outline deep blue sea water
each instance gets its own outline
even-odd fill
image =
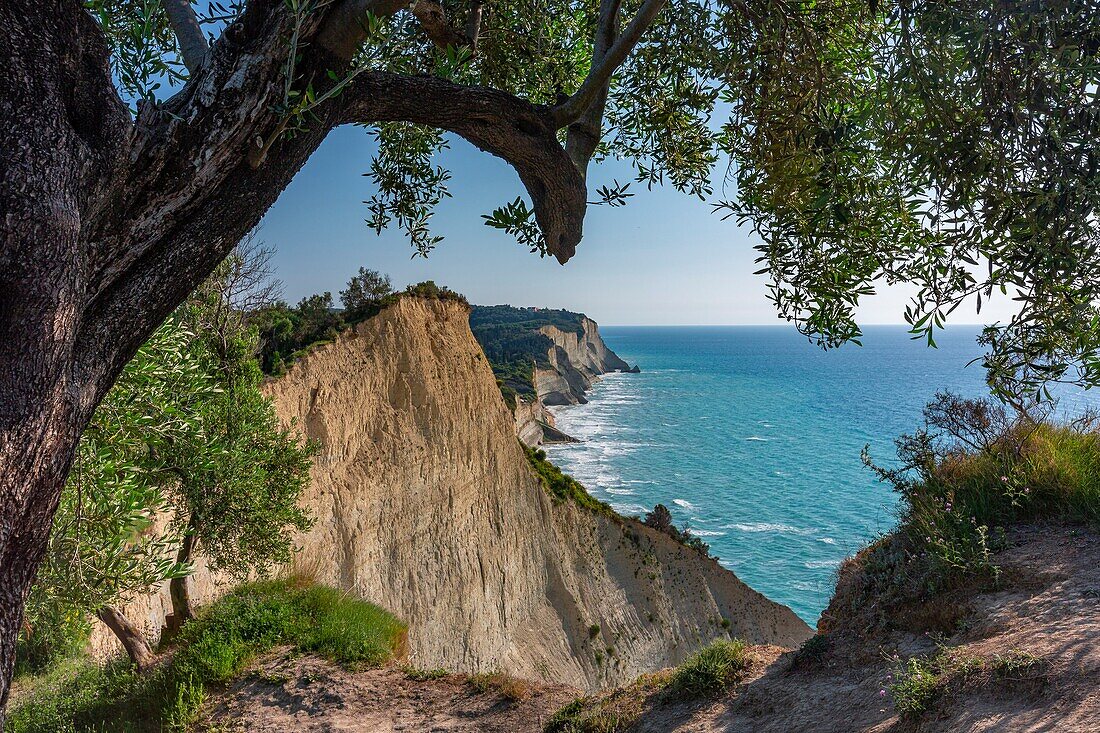
[[[917,427],[922,406],[940,389],[975,396],[985,393],[981,364],[966,365],[981,352],[974,340],[980,328],[957,326],[938,337],[938,350],[911,340],[903,327],[866,327],[863,348],[851,345],[825,353],[788,327],[600,327],[605,342],[626,361],[641,365],[641,374],[608,374],[592,388],[588,405],[555,408],[559,428],[584,442],[548,448],[551,459],[622,513],[637,515],[659,502],[670,507],[677,522],[703,537],[720,560],[753,588],[790,607],[812,626],[829,600],[838,563],[876,535],[892,528],[895,497],[859,460],[865,443],[880,462],[894,458],[893,437]],[[1071,411],[1086,398],[1073,393],[1063,397],[1062,407]]]

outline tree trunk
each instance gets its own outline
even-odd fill
[[[111,606],[104,606],[95,614],[104,624],[108,626],[120,641],[132,661],[139,671],[147,671],[155,661],[155,656],[146,642],[140,629],[136,626],[122,613],[117,609]]]
[[[6,136],[0,147],[0,728],[7,699],[25,600],[48,543],[51,524],[80,435],[98,403],[136,350],[249,230],[253,228],[331,129],[342,124],[408,121],[451,131],[513,165],[528,190],[549,250],[564,263],[580,239],[587,196],[582,176],[559,144],[550,110],[500,91],[459,85],[433,78],[371,71],[362,73],[338,95],[311,112],[308,126],[293,136],[279,135],[289,20],[281,2],[251,0],[240,19],[230,24],[186,86],[169,100],[141,104],[135,121],[119,98],[109,66],[109,46],[101,28],[80,0],[0,1],[0,128]],[[334,56],[326,43],[312,43],[325,14],[317,12],[303,30],[300,78],[319,80],[348,72],[351,57]],[[249,153],[268,140],[265,161],[257,166]]]
[[[171,627],[175,629],[194,618],[194,611],[192,599],[190,593],[190,575],[172,578],[169,585],[173,614]],[[194,533],[195,518],[192,516],[178,550],[176,559],[177,563],[188,564],[192,561],[197,540]]]

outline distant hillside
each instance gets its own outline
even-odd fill
[[[473,306],[470,315],[470,325],[475,337],[481,345],[501,385],[506,398],[514,409],[514,395],[518,394],[529,401],[537,397],[533,380],[535,367],[550,368],[549,353],[554,344],[550,338],[538,329],[551,325],[563,331],[583,335],[585,315],[565,310],[528,307],[524,308],[507,305],[489,306]]]

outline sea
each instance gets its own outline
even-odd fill
[[[548,447],[549,458],[587,487],[592,494],[626,515],[640,515],[660,502],[670,509],[676,523],[702,538],[722,564],[755,589],[788,606],[813,627],[829,601],[840,561],[895,525],[896,495],[860,462],[861,450],[867,445],[873,459],[884,464],[895,458],[894,438],[919,426],[922,407],[940,390],[976,397],[987,393],[976,337],[981,327],[954,326],[937,336],[937,349],[911,339],[904,326],[871,326],[864,329],[863,345],[824,351],[787,326],[735,326],[727,327],[600,327],[605,343],[626,361],[641,366],[641,374],[607,374],[590,389],[588,404],[553,408],[559,428],[582,442]],[[1059,408],[1070,414],[1097,400],[1092,393],[1064,390]]]

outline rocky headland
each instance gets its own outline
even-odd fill
[[[622,683],[642,673],[677,663],[711,640],[735,636],[761,644],[796,645],[811,632],[793,612],[752,590],[715,561],[660,532],[594,503],[588,507],[552,496],[531,467],[488,360],[470,331],[468,308],[460,302],[405,297],[327,345],[318,346],[266,386],[281,419],[320,445],[305,501],[317,523],[301,537],[293,571],[385,607],[408,624],[408,662],[421,667],[472,673],[500,670],[536,681],[552,681],[590,690]],[[553,334],[556,363],[569,362],[574,386],[586,385],[602,371],[622,365],[603,345],[592,322],[580,334]],[[170,606],[166,592],[138,600],[125,611],[155,638]],[[201,566],[190,582],[199,602],[215,599],[228,586]],[[95,647],[104,655],[113,648],[107,634],[96,634]],[[556,394],[582,398],[565,379]]]
[[[502,391],[515,419],[516,433],[524,443],[530,446],[556,442],[570,442],[575,439],[557,429],[550,406],[587,403],[586,393],[600,376],[612,372],[639,373],[639,366],[631,366],[607,347],[600,334],[597,323],[583,314],[560,310],[503,306],[475,306],[471,314],[471,325],[475,336],[482,345],[501,383]]]

